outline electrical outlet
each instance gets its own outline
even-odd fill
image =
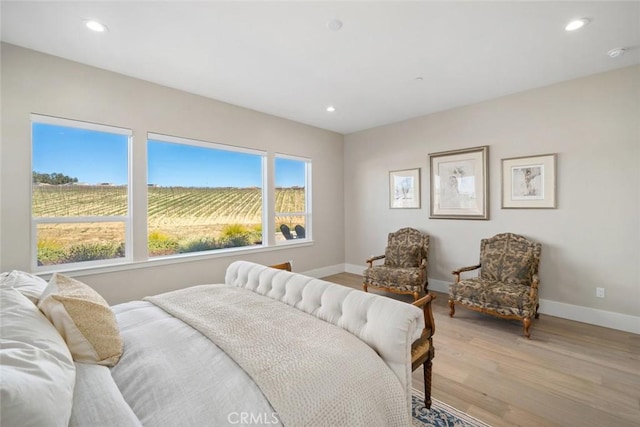
[[[599,287],[597,288],[596,289],[596,297],[601,298],[605,298],[605,289],[600,287]]]

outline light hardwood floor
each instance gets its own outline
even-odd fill
[[[530,340],[523,337],[521,323],[496,318],[467,310],[457,306],[454,318],[448,316],[447,295],[433,292],[437,296],[434,306],[435,327],[432,396],[493,426],[580,426],[607,427],[640,426],[640,335],[633,334],[544,315],[532,323]],[[347,273],[340,273],[323,279],[361,290],[361,276]],[[413,374],[413,387],[423,389],[421,369]],[[413,298],[373,291],[408,302]]]

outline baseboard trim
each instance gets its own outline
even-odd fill
[[[443,293],[448,295],[449,293],[449,286],[451,282],[441,280],[428,278],[428,289],[434,291]]]
[[[586,307],[563,303],[550,300],[541,299],[540,304],[539,313],[547,315],[613,329],[632,333],[636,334],[640,334],[640,317]],[[429,278],[429,290],[448,294],[450,282]],[[344,272],[361,275],[366,268],[366,265],[344,264]],[[330,274],[338,274],[334,272]]]
[[[539,311],[543,314],[594,325],[632,333],[636,334],[640,334],[640,317],[580,306],[548,300],[541,299]]]
[[[363,274],[363,272],[367,267],[366,265],[362,265],[350,264],[346,263],[345,265],[344,263],[344,272],[361,275]]]

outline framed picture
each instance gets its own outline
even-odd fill
[[[409,169],[389,172],[389,202],[390,208],[420,208],[420,168],[416,169]]]
[[[556,154],[545,154],[536,156],[502,159],[502,208],[556,208]]]
[[[488,146],[482,146],[473,148],[456,150],[429,154],[430,164],[430,218],[455,219],[474,219],[485,220],[489,219],[488,208]]]

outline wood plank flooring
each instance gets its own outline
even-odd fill
[[[493,426],[577,426],[609,427],[640,426],[640,335],[628,333],[544,315],[532,323],[530,341],[523,337],[521,323],[496,318],[467,310],[457,306],[454,318],[448,316],[447,295],[434,292],[437,297],[434,306],[435,327],[434,344],[436,354],[433,364],[432,396]],[[361,276],[347,273],[340,273],[323,279],[361,290]],[[413,374],[413,387],[423,389],[421,369]],[[373,291],[377,293],[410,302],[413,298]]]

